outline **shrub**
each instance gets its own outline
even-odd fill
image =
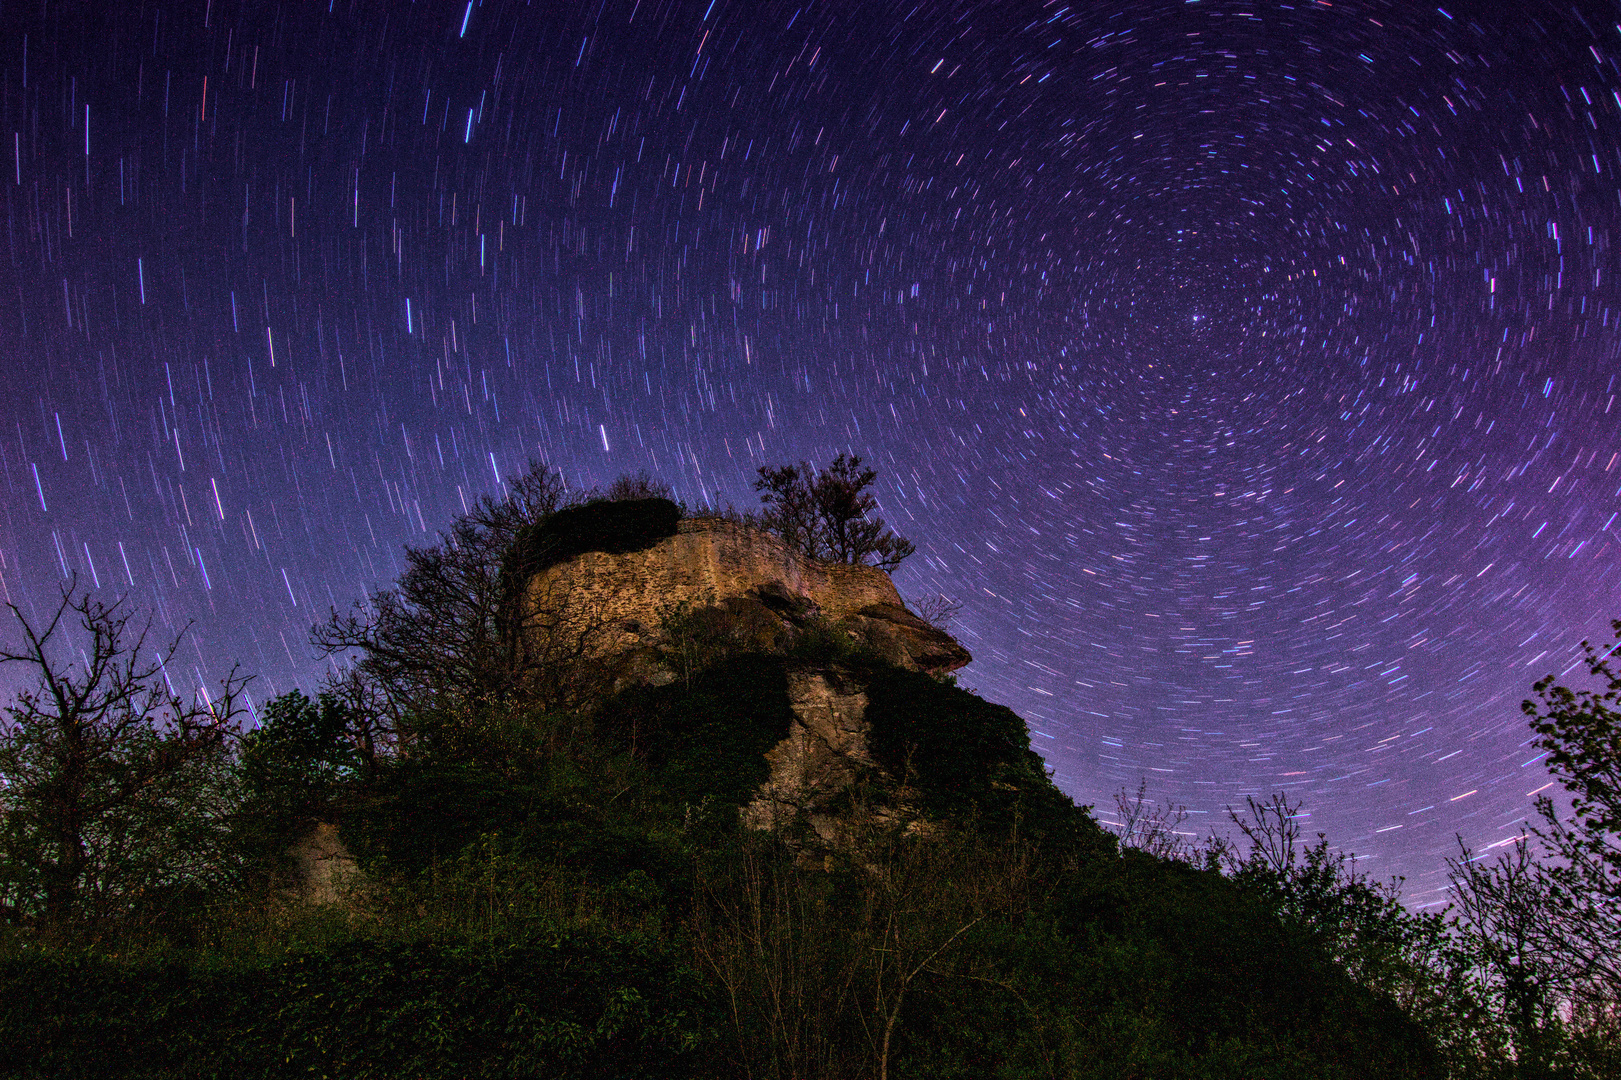
[[[345,1077],[677,1077],[702,1074],[719,1017],[701,980],[672,951],[637,935],[552,932],[527,940],[468,944],[352,938],[317,952],[292,951],[266,956],[127,959],[81,955],[19,957],[0,961],[0,1038],[12,1075],[66,1078]]]
[[[920,796],[923,810],[930,813],[974,815],[993,827],[1017,824],[1028,833],[1063,833],[1083,840],[1086,847],[1107,843],[1093,820],[1050,782],[1040,757],[1030,748],[1026,723],[1013,711],[923,673],[875,663],[867,669],[869,739],[874,758],[895,777],[906,779]]]
[[[529,577],[549,567],[588,552],[599,551],[621,554],[641,550],[675,534],[683,513],[680,506],[666,498],[643,498],[618,501],[600,500],[558,510],[537,523],[520,529],[502,570],[512,585],[521,586]]]
[[[788,735],[793,716],[787,689],[786,664],[781,658],[758,654],[739,657],[696,674],[691,680],[629,691],[606,707],[598,723],[618,743],[644,761],[658,786],[676,805],[709,806],[722,817],[736,818],[723,812],[744,805],[770,773],[764,753]]]

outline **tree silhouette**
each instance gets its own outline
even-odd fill
[[[872,515],[878,502],[868,489],[876,479],[876,470],[864,467],[860,456],[840,454],[825,471],[806,464],[759,468],[755,486],[765,507],[756,521],[782,538],[788,545],[810,557],[826,561],[858,565],[870,564],[891,572],[916,549],[912,543],[888,529],[883,519]]]
[[[135,626],[135,614],[120,601],[108,606],[69,586],[51,617],[40,624],[7,602],[22,642],[0,648],[0,664],[33,668],[36,684],[16,697],[0,730],[0,909],[15,922],[38,925],[48,937],[63,940],[94,934],[111,919],[159,909],[174,891],[219,876],[229,862],[220,855],[228,813],[218,791],[226,741],[237,732],[245,677],[232,670],[213,699],[203,689],[184,697],[171,686],[166,670],[180,637],[157,649],[150,642],[150,624]]]

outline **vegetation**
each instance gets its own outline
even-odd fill
[[[0,650],[0,663],[32,669],[36,686],[17,695],[0,732],[0,911],[11,923],[32,927],[46,942],[100,937],[115,925],[151,925],[183,894],[218,887],[225,835],[223,816],[230,786],[223,763],[228,738],[236,733],[244,680],[233,671],[212,701],[205,690],[188,702],[173,691],[165,669],[179,641],[153,651],[149,646],[150,624],[135,629],[132,612],[121,603],[107,606],[69,587],[52,615],[39,626],[7,602],[22,643]]]
[[[9,1076],[221,1076],[1032,1077],[1601,1077],[1618,1072],[1614,962],[1621,806],[1614,651],[1588,650],[1598,692],[1538,683],[1527,713],[1575,807],[1564,817],[1545,801],[1540,829],[1495,863],[1459,855],[1452,912],[1415,914],[1321,838],[1304,840],[1297,807],[1278,796],[1233,816],[1240,843],[1187,837],[1177,810],[1122,796],[1117,835],[1054,788],[1018,716],[938,677],[889,665],[810,612],[743,602],[664,611],[655,646],[661,678],[616,681],[595,647],[603,628],[563,596],[549,608],[524,592],[536,567],[586,551],[631,551],[671,534],[682,510],[645,476],[578,498],[538,466],[408,557],[398,585],[313,631],[347,666],[320,695],[283,694],[242,732],[235,674],[211,697],[177,697],[127,611],[69,593],[43,628],[11,609],[21,642],[0,655],[37,675],[0,730],[0,1039]],[[740,823],[771,769],[767,754],[795,730],[792,687],[809,673],[862,689],[870,755],[836,797],[764,831]],[[868,516],[872,472],[841,456],[830,470],[763,470],[767,519],[809,553],[883,565],[911,548]],[[338,904],[301,899],[296,842],[334,824],[361,872]]]
[[[871,564],[892,572],[916,547],[888,529],[882,519],[872,516],[877,500],[868,490],[878,475],[871,467],[863,468],[861,457],[840,454],[827,469],[819,470],[808,464],[760,468],[755,486],[765,507],[754,522],[783,538],[791,547],[814,559],[853,564]]]

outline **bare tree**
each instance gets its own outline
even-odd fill
[[[963,606],[960,600],[939,592],[933,597],[922,602],[916,609],[916,614],[927,623],[943,631],[948,631],[959,616]]]
[[[537,662],[526,635],[532,619],[522,600],[527,567],[512,563],[520,532],[541,522],[566,503],[566,491],[558,473],[533,461],[523,475],[512,480],[505,498],[482,497],[471,512],[457,518],[434,546],[406,549],[406,568],[392,589],[381,590],[350,613],[333,612],[327,621],[312,628],[312,643],[326,656],[349,654],[349,695],[385,712],[397,730],[402,713],[451,708],[471,702],[504,702],[520,691]]]
[[[225,807],[215,804],[226,741],[238,731],[245,678],[233,669],[212,698],[203,687],[189,697],[173,689],[165,668],[180,638],[156,648],[150,643],[150,622],[136,627],[133,612],[121,601],[106,605],[69,587],[49,619],[38,624],[8,602],[21,642],[0,649],[0,662],[32,669],[36,684],[18,695],[0,727],[0,860],[4,867],[0,905],[12,921],[35,924],[57,939],[93,932],[169,890],[221,872]]]
[[[604,497],[609,501],[627,501],[656,498],[675,501],[672,489],[665,483],[653,477],[644,470],[634,474],[623,474],[608,487]]]
[[[757,523],[780,537],[789,547],[812,557],[823,557],[820,526],[811,487],[814,470],[807,462],[798,466],[760,467],[754,488],[761,493],[761,501],[766,507],[759,515]]]
[[[347,704],[352,718],[371,727],[350,734],[368,759],[407,738],[480,708],[563,710],[577,707],[613,684],[616,669],[609,658],[612,633],[592,592],[556,582],[542,596],[530,590],[533,576],[558,556],[557,539],[541,527],[561,511],[582,505],[568,494],[560,476],[546,465],[532,461],[524,474],[509,481],[504,498],[482,497],[472,511],[457,518],[432,547],[406,549],[406,567],[393,588],[379,591],[350,613],[333,612],[327,621],[312,628],[311,641],[321,653],[345,661],[328,688]],[[619,502],[664,490],[646,475],[621,478],[599,502]]]
[[[1545,875],[1530,851],[1529,837],[1522,835],[1508,852],[1489,863],[1475,857],[1460,839],[1460,857],[1448,860],[1449,877],[1459,918],[1458,927],[1481,973],[1483,987],[1506,1026],[1515,1060],[1529,1067],[1527,1076],[1546,1066],[1563,1028],[1561,1005],[1569,998],[1566,965],[1561,962],[1563,943],[1548,936],[1562,921]]]
[[[1236,875],[1244,870],[1263,871],[1272,876],[1287,878],[1292,876],[1302,853],[1302,833],[1299,823],[1301,807],[1299,803],[1290,803],[1283,793],[1274,793],[1267,802],[1258,802],[1251,796],[1246,797],[1248,816],[1239,815],[1231,806],[1227,811],[1230,820],[1251,844],[1247,857],[1239,858],[1235,850],[1215,843],[1212,847],[1232,857],[1228,869]]]
[[[1188,816],[1185,806],[1161,806],[1146,799],[1146,778],[1135,792],[1129,796],[1123,787],[1115,794],[1117,812],[1121,820],[1119,838],[1120,846],[1144,851],[1156,857],[1181,862],[1192,862],[1195,851],[1187,838],[1193,834],[1180,831]]]

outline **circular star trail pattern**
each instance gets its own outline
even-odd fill
[[[1480,850],[1513,837],[1546,777],[1516,706],[1538,676],[1563,671],[1621,609],[1616,563],[1621,451],[1615,243],[1621,214],[1621,32],[1613,5],[1423,6],[1382,2],[844,3],[629,0],[551,6],[508,3],[200,3],[7,7],[0,78],[5,244],[0,300],[1,573],[8,598],[37,614],[71,578],[146,606],[166,631],[195,624],[168,675],[178,686],[216,680],[233,661],[258,674],[256,701],[322,677],[305,641],[309,624],[393,579],[401,554],[537,456],[582,488],[646,468],[693,505],[748,501],[755,467],[855,451],[880,468],[883,512],[920,547],[896,580],[914,600],[944,592],[964,603],[955,631],[977,655],[964,681],[1021,712],[1062,787],[1089,804],[1142,780],[1201,832],[1246,795],[1284,791],[1373,874],[1407,873],[1414,902],[1435,901],[1456,832]]]

